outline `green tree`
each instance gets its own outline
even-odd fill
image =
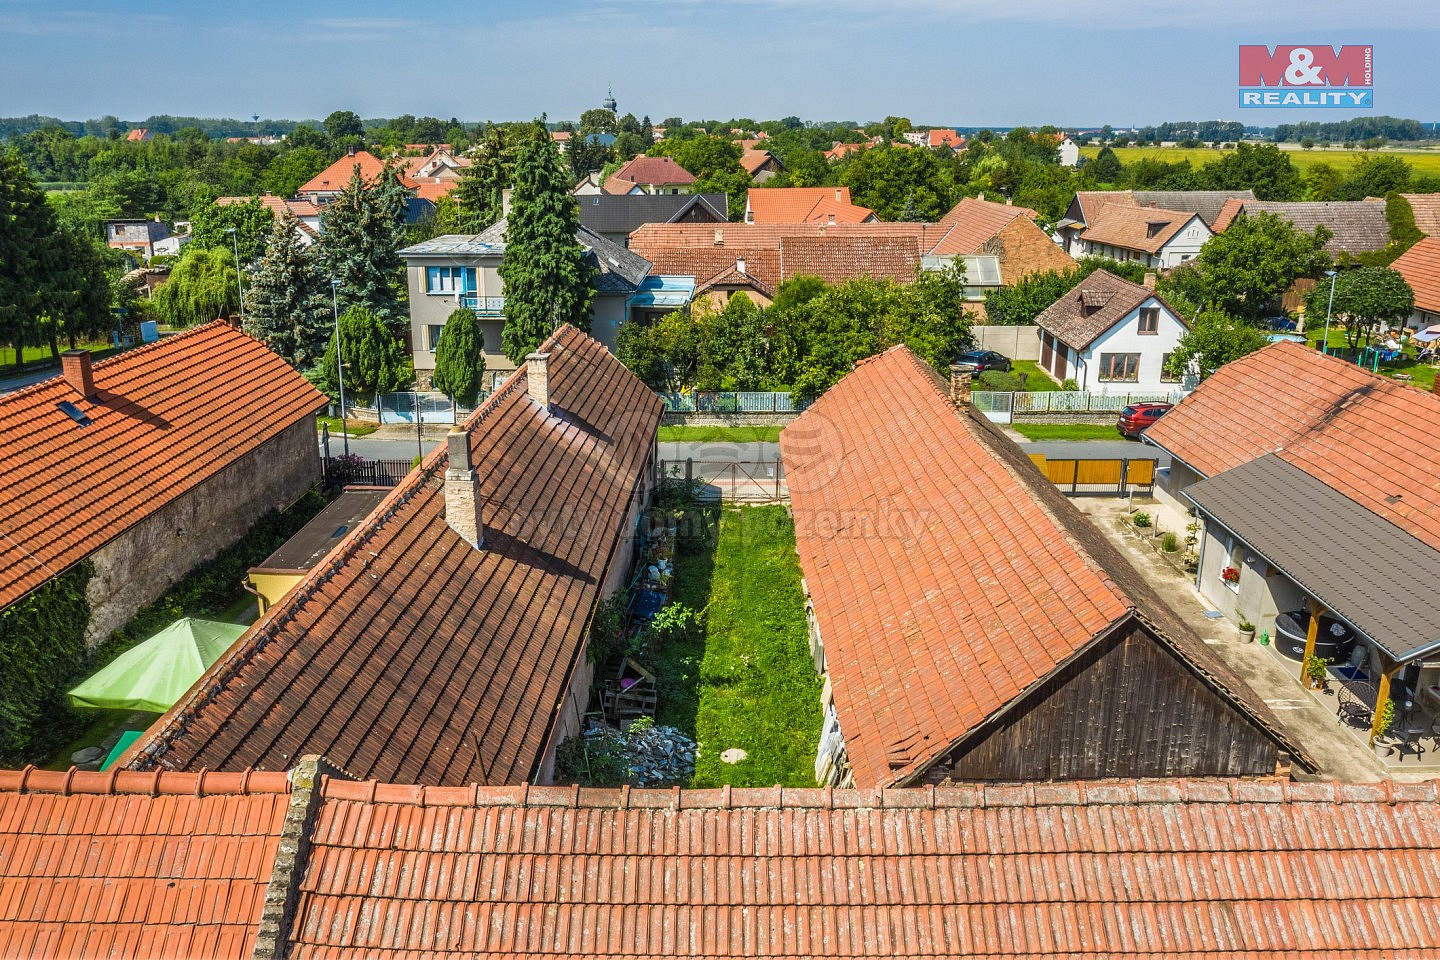
[[[322,123],[326,134],[332,142],[337,144],[349,140],[364,137],[364,129],[362,121],[356,113],[347,110],[343,111],[338,110],[331,113]]]
[[[328,166],[332,160],[324,150],[311,146],[292,148],[271,161],[261,178],[263,189],[268,193],[284,197],[291,197],[305,184]]]
[[[1097,182],[1108,184],[1118,183],[1124,174],[1123,166],[1112,148],[1105,145],[1093,160],[1084,167],[1086,173],[1092,175]]]
[[[361,305],[353,305],[339,316],[338,331],[344,358],[344,382],[347,404],[358,398],[369,398],[398,389],[413,380],[413,367],[400,341],[377,314]],[[336,336],[332,334],[320,363],[316,378],[323,389],[332,396],[338,396],[339,381]]]
[[[262,204],[258,196],[252,196],[243,202],[220,205],[215,203],[215,198],[207,193],[200,193],[191,214],[191,228],[194,246],[204,248],[221,248],[231,251],[238,245],[241,264],[252,264],[264,253],[266,239],[270,236],[274,223],[274,213]],[[236,230],[234,241],[228,231],[232,228]]]
[[[683,139],[668,139],[650,147],[649,154],[653,156],[670,156],[682,167],[694,175],[696,180],[691,189],[697,193],[726,193],[729,198],[729,217],[736,221],[743,216],[746,192],[750,185],[750,176],[739,163],[741,152],[739,145],[725,137],[707,135]]]
[[[1218,310],[1203,310],[1196,317],[1189,331],[1182,336],[1167,362],[1167,373],[1177,378],[1183,376],[1194,362],[1202,379],[1225,364],[1265,347],[1269,342],[1264,332],[1254,325]]]
[[[45,256],[46,245],[56,230],[55,214],[36,185],[19,155],[12,150],[0,151],[0,337],[14,348],[17,369],[23,366],[23,347],[37,341],[39,314],[48,280]]]
[[[238,309],[239,301],[235,261],[231,250],[223,248],[205,248],[192,245],[172,268],[169,279],[154,292],[153,303],[161,319],[171,326],[188,327],[229,315]]]
[[[319,361],[333,326],[333,313],[329,285],[320,274],[314,252],[300,240],[295,216],[287,210],[274,224],[265,253],[245,290],[245,330],[298,369],[309,369]]]
[[[46,258],[49,262],[46,281],[41,291],[43,312],[42,329],[53,356],[59,353],[59,341],[64,340],[72,349],[82,342],[99,338],[113,326],[111,308],[111,287],[102,256],[95,240],[71,226],[61,225],[47,243]]]
[[[381,318],[395,334],[402,333],[408,323],[408,317],[400,303],[398,293],[403,276],[403,265],[398,251],[404,228],[404,207],[398,204],[393,172],[388,171],[379,184],[367,185],[357,170],[336,198],[322,213],[322,237],[318,244],[321,263],[329,278],[340,280],[339,297],[342,303],[362,305]]]
[[[473,311],[464,308],[453,311],[447,319],[435,352],[435,365],[432,382],[435,388],[463,405],[473,406],[480,390],[485,364],[483,349],[483,338]]]
[[[1348,344],[1353,349],[1368,345],[1381,325],[1401,322],[1412,313],[1414,306],[1414,292],[1399,273],[1387,267],[1362,267],[1341,271],[1335,279],[1332,317],[1344,325]],[[1331,284],[1317,284],[1307,297],[1307,317],[1323,317],[1330,306]]]
[[[1273,144],[1249,144],[1244,142],[1237,144],[1235,151],[1225,153],[1219,160],[1206,164],[1199,173],[1209,189],[1230,190],[1252,189],[1258,199],[1268,201],[1291,201],[1301,199],[1303,188],[1299,173],[1288,156]]]
[[[506,252],[499,269],[506,300],[502,342],[507,357],[517,365],[560,325],[567,322],[588,331],[595,269],[576,237],[579,227],[578,208],[571,194],[568,173],[554,143],[539,122],[519,146],[511,211],[505,230]]]
[[[607,109],[601,108],[595,108],[584,111],[581,115],[579,121],[579,130],[580,134],[599,133],[615,134],[619,132],[617,119],[614,113]]]
[[[1331,164],[1322,162],[1315,164],[1305,171],[1302,178],[1304,199],[1312,201],[1328,201],[1334,199],[1345,177]]]
[[[1368,197],[1383,197],[1392,192],[1405,192],[1409,188],[1412,175],[1411,167],[1401,157],[1390,155],[1371,155],[1356,157],[1349,173],[1335,190],[1335,200],[1362,200]]]
[[[475,149],[471,166],[462,170],[461,179],[452,194],[457,206],[457,228],[459,233],[470,234],[479,233],[499,220],[502,215],[504,191],[511,183],[514,172],[513,152],[503,128],[488,123]]]
[[[892,221],[901,218],[908,201],[920,217],[931,222],[938,220],[952,207],[957,197],[954,161],[940,158],[934,151],[910,149],[886,145],[857,153],[849,160],[839,177],[840,184],[851,187],[852,202],[872,209],[881,220]]]
[[[1260,317],[1269,303],[1287,289],[1297,278],[1314,276],[1329,266],[1330,260],[1324,249],[1330,237],[1328,229],[1318,225],[1310,235],[1299,231],[1286,220],[1274,214],[1262,213],[1238,217],[1226,231],[1211,238],[1202,248],[1196,260],[1208,292],[1207,303],[1235,316],[1253,319]]]

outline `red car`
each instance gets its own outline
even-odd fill
[[[1175,405],[1165,402],[1144,402],[1127,406],[1121,411],[1117,423],[1117,430],[1123,437],[1137,440],[1141,432],[1153,424]]]

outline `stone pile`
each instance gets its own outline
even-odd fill
[[[635,724],[625,736],[625,752],[628,765],[629,781],[639,787],[688,782],[694,773],[697,744],[671,726],[651,726]]]

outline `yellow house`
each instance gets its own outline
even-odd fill
[[[339,497],[313,518],[284,544],[259,565],[247,570],[246,589],[257,596],[261,614],[287,594],[311,568],[317,565],[358,525],[378,506],[388,492],[388,487],[346,487]]]

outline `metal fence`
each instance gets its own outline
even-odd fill
[[[807,403],[793,404],[790,392],[776,391],[725,392],[697,391],[692,393],[659,393],[667,412],[688,413],[799,413],[805,409]]]
[[[1117,413],[1127,406],[1141,402],[1166,402],[1177,403],[1185,396],[1182,390],[1178,389],[1166,392],[1132,393],[1106,393],[1091,391],[1020,392],[975,391],[972,395],[972,403],[993,421],[1008,423],[1013,417],[1043,414],[1100,414]]]
[[[771,460],[660,460],[657,467],[663,476],[683,479],[695,484],[699,499],[709,501],[773,502],[788,499],[788,492],[782,460],[777,457]]]
[[[330,486],[360,485],[394,487],[412,470],[412,460],[382,459],[370,460],[354,455],[335,457],[326,457],[324,463],[325,483]]]
[[[475,408],[452,402],[447,395],[437,392],[396,392],[380,395],[377,399],[379,422],[383,424],[414,424],[418,422],[436,424],[452,424],[463,421]],[[482,402],[485,395],[482,391],[476,403]]]

